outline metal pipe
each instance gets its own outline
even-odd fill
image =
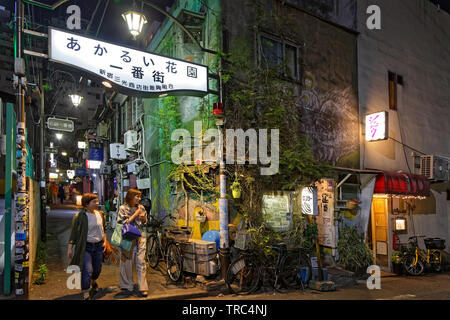
[[[44,136],[45,132],[44,128],[45,124],[45,101],[43,85],[43,78],[42,71],[40,71],[39,79],[40,83],[39,84],[41,100],[40,125],[40,167],[41,175],[40,173],[41,181],[41,240],[46,243],[46,210],[45,201],[46,197],[45,170],[44,143],[45,145]]]

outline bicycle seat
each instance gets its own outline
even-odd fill
[[[271,248],[277,251],[285,251],[287,248],[286,244],[282,243],[279,244],[270,246],[272,247]]]

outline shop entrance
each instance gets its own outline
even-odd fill
[[[374,255],[374,263],[379,266],[383,269],[389,269],[388,248],[388,203],[387,198],[383,197],[374,197],[372,203],[371,217],[372,235],[372,248]]]

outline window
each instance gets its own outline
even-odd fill
[[[265,36],[260,36],[260,60],[262,64],[266,64],[270,68],[275,68],[282,67],[281,71],[283,75],[293,79],[299,79],[298,70],[298,47],[288,44],[284,42],[272,39]]]
[[[395,73],[389,71],[388,73],[389,89],[389,108],[392,110],[397,110],[397,85],[403,85],[403,78],[402,76]]]

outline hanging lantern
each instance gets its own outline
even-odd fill
[[[123,12],[122,16],[125,21],[126,21],[128,28],[134,39],[141,33],[143,26],[147,21],[146,17],[142,14],[138,12],[134,11],[128,11],[124,13]]]
[[[213,106],[213,115],[217,117],[220,117],[224,115],[224,112],[222,103],[214,103]]]
[[[76,107],[78,107],[80,104],[83,97],[77,94],[71,94],[70,96],[69,94],[70,100],[71,98],[72,104]]]

